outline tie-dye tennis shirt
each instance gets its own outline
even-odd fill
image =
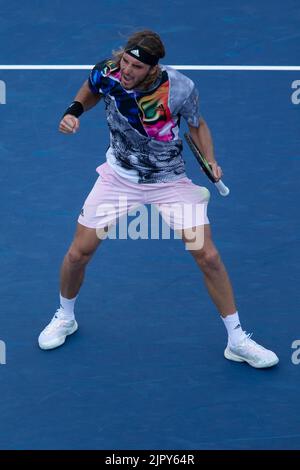
[[[91,91],[95,94],[101,94],[104,99],[108,125],[110,130],[110,144],[106,154],[107,162],[119,175],[136,183],[159,183],[173,181],[185,177],[185,167],[182,155],[182,141],[179,137],[180,118],[183,117],[190,126],[199,127],[199,118],[198,93],[193,81],[173,68],[161,65],[161,75],[154,85],[145,91],[133,90],[127,90],[123,88],[120,82],[121,77],[120,70],[110,59],[96,65],[91,72],[88,80]]]

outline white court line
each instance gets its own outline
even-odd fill
[[[246,71],[300,71],[300,66],[275,66],[253,65],[172,65],[170,66],[178,70],[219,70]],[[88,70],[92,69],[95,65],[0,65],[0,70]]]

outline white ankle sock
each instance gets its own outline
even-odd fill
[[[61,317],[62,319],[70,321],[70,320],[74,320],[75,316],[74,315],[74,310],[75,302],[77,298],[77,295],[74,299],[70,299],[64,298],[60,293],[60,309]]]
[[[238,312],[233,313],[235,314],[228,315],[225,317],[221,317],[227,330],[228,334],[228,339],[229,343],[233,346],[237,345],[245,335],[245,334],[241,327]]]

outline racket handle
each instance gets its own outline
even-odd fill
[[[217,188],[219,192],[222,196],[227,196],[230,192],[229,188],[222,182],[222,180],[217,181],[219,182],[214,183]]]

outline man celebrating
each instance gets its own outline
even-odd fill
[[[212,300],[216,306],[228,332],[228,342],[224,354],[227,359],[239,362],[246,362],[256,368],[271,367],[280,361],[275,353],[262,347],[250,338],[241,327],[229,277],[213,242],[206,211],[209,198],[208,189],[193,184],[186,176],[182,152],[182,142],[179,137],[179,124],[181,116],[187,121],[191,135],[210,163],[216,178],[220,179],[223,173],[214,158],[213,146],[210,132],[198,109],[198,93],[193,82],[189,78],[170,67],[159,65],[159,60],[165,56],[164,46],[158,34],[145,29],[132,35],[124,48],[114,54],[113,58],[97,64],[65,113],[59,127],[60,131],[67,134],[76,132],[79,128],[79,116],[104,98],[108,124],[110,131],[110,145],[106,154],[106,163],[96,169],[100,175],[85,202],[79,218],[75,237],[64,259],[61,270],[60,306],[50,323],[39,336],[39,346],[43,349],[53,349],[63,344],[67,336],[75,332],[78,327],[74,314],[75,302],[83,280],[86,267],[108,229],[122,215],[141,204],[155,204],[165,220],[171,227],[179,232],[203,274],[205,283]],[[120,196],[126,199],[126,204],[118,204]],[[106,211],[100,210],[104,205],[115,209]],[[188,204],[189,210],[177,210]],[[197,243],[189,243],[192,234]]]

